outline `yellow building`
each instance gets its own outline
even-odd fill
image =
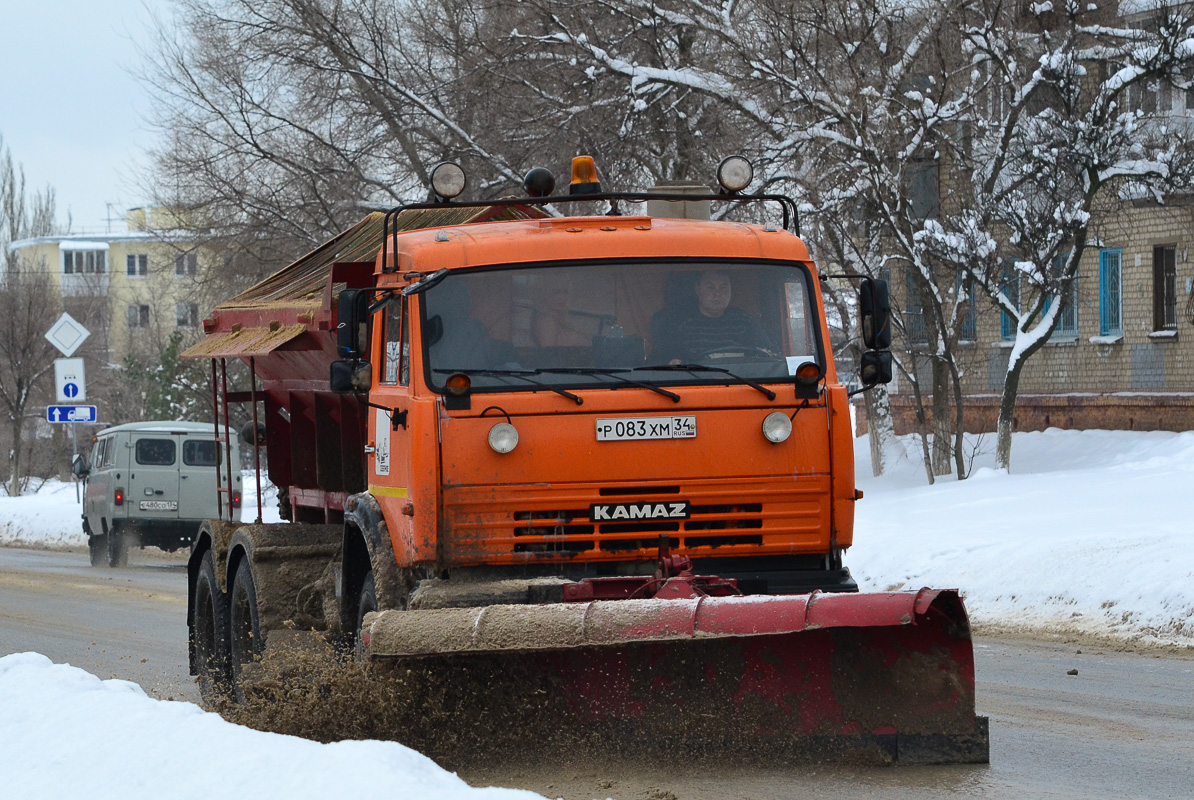
[[[9,251],[16,255],[23,270],[44,270],[61,296],[65,310],[93,332],[88,349],[101,359],[106,348],[109,364],[122,364],[128,355],[153,356],[176,330],[187,340],[199,337],[203,317],[210,309],[203,299],[204,277],[212,259],[196,243],[195,234],[180,226],[178,218],[164,210],[138,208],[127,212],[127,233],[77,234],[38,237],[12,242]]]

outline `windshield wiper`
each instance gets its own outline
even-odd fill
[[[625,377],[619,373],[630,371],[626,369],[601,368],[540,368],[540,372],[549,373],[609,376],[626,384],[647,389],[658,394],[668,397],[675,402],[680,402],[681,397],[677,394],[647,382],[635,380]]]
[[[724,368],[698,364],[665,364],[661,365],[635,367],[634,371],[656,370],[661,371],[685,371],[693,373],[702,372],[715,372],[724,374],[761,392],[770,400],[774,400],[777,396],[775,392],[752,380],[735,374]]]
[[[529,376],[541,374],[541,370],[511,369],[441,369],[435,368],[432,372],[449,374],[460,373],[468,375],[477,375],[518,378],[536,386],[546,389],[572,400],[578,405],[583,404],[583,398],[573,393],[567,391],[533,379]]]

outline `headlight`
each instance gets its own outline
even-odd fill
[[[492,449],[501,454],[509,453],[517,446],[519,437],[516,429],[511,423],[501,422],[491,428],[488,435],[488,441]]]
[[[442,162],[434,167],[431,174],[432,189],[440,197],[446,200],[454,198],[462,192],[466,182],[465,173],[459,165],[451,162]]]
[[[792,431],[792,421],[786,413],[776,411],[767,415],[763,422],[763,433],[766,438],[773,443],[780,443],[788,439]]]
[[[753,179],[753,167],[747,159],[741,156],[730,156],[722,160],[717,169],[717,179],[725,191],[732,193],[740,192],[747,188]]]

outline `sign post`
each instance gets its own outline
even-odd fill
[[[70,358],[89,336],[91,332],[68,314],[64,312],[44,336],[65,356],[55,360],[55,373],[57,398],[58,402],[80,402],[86,399],[85,375],[83,358]],[[51,422],[71,422],[72,440],[72,462],[78,454],[77,441],[77,422],[82,421],[96,421],[96,410],[94,406],[49,406],[47,410],[47,420]],[[66,412],[67,419],[55,419],[55,409],[59,414]],[[79,481],[75,480],[77,502]],[[82,418],[86,409],[90,409],[86,419]]]

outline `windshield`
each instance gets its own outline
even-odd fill
[[[727,383],[726,372],[742,380],[776,381],[789,379],[800,364],[811,360],[824,368],[817,315],[813,314],[811,273],[801,264],[766,262],[709,262],[641,261],[455,272],[422,294],[428,382],[436,390],[452,372],[469,372],[473,389],[540,389],[548,387],[625,386],[638,382],[681,384]],[[684,370],[683,365],[701,365],[717,369]]]

